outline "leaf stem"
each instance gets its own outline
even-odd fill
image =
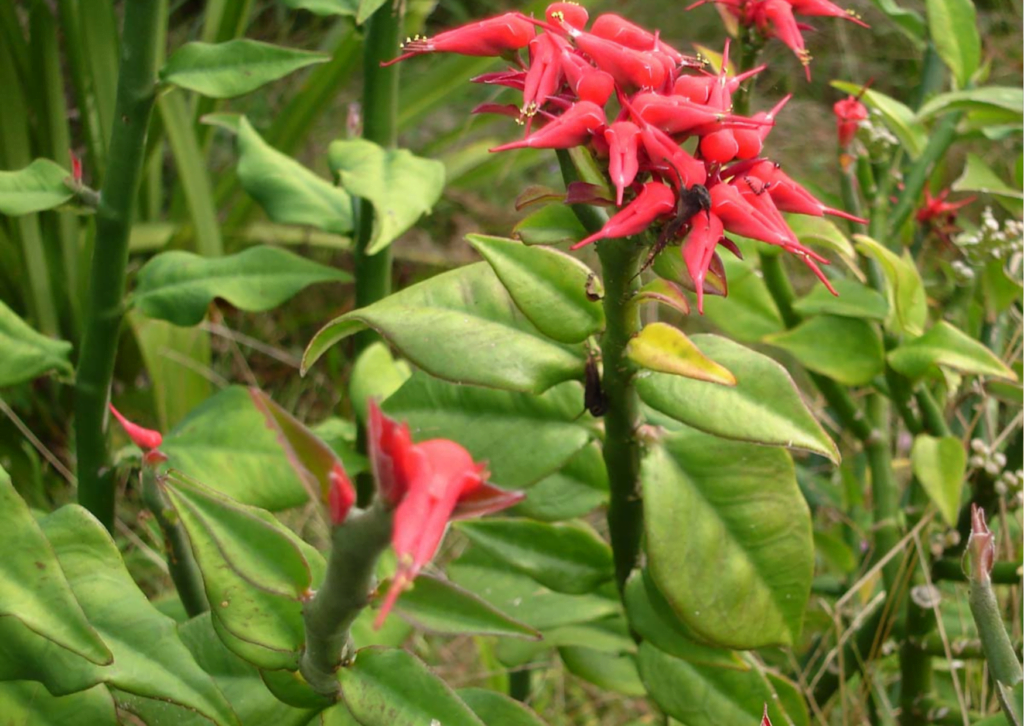
[[[109,467],[108,443],[106,439],[107,403],[121,325],[125,310],[126,268],[128,257],[128,243],[142,171],[147,131],[155,98],[158,44],[162,24],[168,22],[159,0],[134,0],[126,5],[116,104],[115,124],[111,135],[109,164],[104,177],[96,220],[96,245],[92,259],[84,335],[79,359],[75,395],[75,419],[80,503],[93,513],[110,531],[114,528],[114,473]]]

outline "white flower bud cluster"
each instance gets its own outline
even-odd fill
[[[1011,471],[1005,469],[1007,461],[1005,456],[1002,452],[994,451],[982,440],[976,438],[971,441],[970,446],[972,454],[969,460],[969,465],[974,468],[983,470],[991,477],[995,479],[994,487],[999,496],[1006,496],[1009,492],[1021,489],[1024,479],[1024,470]]]
[[[990,260],[1007,260],[1024,250],[1024,222],[1017,219],[1008,219],[1001,223],[995,218],[990,206],[983,210],[981,223],[976,230],[959,234],[955,239],[956,244],[964,252],[970,265],[974,267],[982,266]]]
[[[885,124],[882,115],[873,109],[868,118],[858,123],[858,136],[873,158],[880,158],[889,153],[899,145],[899,140],[888,128]]]
[[[951,262],[950,265],[956,282],[960,285],[964,285],[974,279],[975,273],[972,267],[964,261],[959,259]]]

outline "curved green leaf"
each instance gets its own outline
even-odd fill
[[[56,208],[72,198],[73,192],[64,181],[71,176],[68,172],[53,161],[43,158],[39,158],[32,161],[30,165],[17,171],[0,171],[0,214],[11,216],[18,216]]]
[[[888,316],[889,308],[886,298],[873,289],[861,283],[844,278],[831,279],[832,284],[839,296],[832,295],[823,285],[815,285],[807,295],[798,299],[793,306],[794,310],[804,316],[823,314],[870,320],[884,320]]]
[[[470,234],[466,238],[491,266],[519,308],[542,333],[562,343],[580,343],[604,328],[604,313],[600,300],[603,290],[597,277],[588,267],[575,258],[556,250],[544,247],[531,247],[515,241],[501,238]]]
[[[797,642],[813,573],[814,556],[810,514],[796,482],[792,461],[785,451],[718,439],[690,429],[667,435],[647,452],[642,464],[647,549],[651,576],[677,615],[696,635],[715,644],[743,649]]]
[[[993,195],[999,203],[1018,216],[1022,214],[1024,195],[1020,187],[1011,186],[1005,182],[977,155],[968,152],[963,172],[951,186],[954,191],[973,191]],[[1002,260],[996,260],[1000,271],[1003,267]],[[1013,295],[1014,300],[1019,296]]]
[[[605,690],[636,697],[645,696],[647,692],[639,677],[635,655],[628,653],[608,653],[583,646],[566,646],[559,648],[559,654],[567,669],[575,675]]]
[[[183,44],[173,53],[159,73],[161,81],[196,92],[208,97],[221,99],[244,95],[270,82],[281,78],[299,69],[329,60],[326,55],[277,46],[248,39],[237,39],[217,44],[194,42]]]
[[[957,437],[947,436],[939,438],[921,434],[915,437],[911,452],[912,471],[929,497],[935,504],[946,523],[951,526],[956,526],[967,461],[967,457],[962,443]]]
[[[66,724],[79,723],[94,726],[115,726],[119,724],[114,701],[108,689],[102,685],[61,697],[52,696],[41,683],[29,681],[0,681],[0,710],[6,723],[14,725],[49,724]]]
[[[434,633],[492,635],[533,639],[540,639],[540,633],[531,627],[515,620],[475,595],[446,580],[426,575],[421,575],[416,578],[413,589],[402,594],[396,605],[396,610],[404,617],[418,627]]]
[[[781,365],[767,357],[719,336],[709,335],[695,335],[692,339],[707,355],[731,371],[737,380],[737,386],[729,387],[658,373],[636,378],[636,386],[643,401],[659,411],[688,425],[711,434],[740,440],[812,451],[838,462],[839,454],[834,442],[821,428],[807,409],[789,375]]]
[[[55,340],[37,332],[18,317],[4,302],[0,300],[0,350],[4,351],[0,359],[0,387],[14,385],[25,382],[51,371],[56,371],[65,375],[70,375],[74,372],[69,359],[72,348],[71,343]]]
[[[555,521],[581,517],[607,501],[609,487],[607,473],[600,449],[596,444],[589,444],[577,452],[558,470],[529,486],[525,500],[512,509],[512,513],[543,521]]]
[[[822,315],[807,319],[791,330],[765,337],[765,342],[789,352],[806,368],[829,377],[845,385],[852,386],[866,384],[885,370],[885,353],[880,333],[870,322],[856,318]]]
[[[801,243],[810,246],[822,247],[835,252],[847,260],[852,260],[854,256],[854,249],[846,234],[844,234],[833,220],[824,216],[819,217],[796,214],[788,214],[785,218],[788,225]]]
[[[106,665],[112,662],[112,653],[88,620],[58,562],[57,556],[23,499],[19,496],[6,472],[0,466],[0,529],[4,534],[4,546],[8,554],[0,559],[0,618],[13,618],[38,635],[98,665]]]
[[[241,309],[252,312],[261,312],[278,306],[311,284],[322,282],[342,282],[352,280],[347,272],[321,265],[279,248],[258,246],[233,255],[217,258],[207,258],[185,251],[170,251],[157,255],[140,270],[134,301],[139,310],[148,317],[166,320],[180,326],[196,325],[202,321],[209,305],[215,298],[220,298]]]
[[[276,436],[267,426],[265,419],[255,407],[247,390],[240,387],[229,387],[209,399],[189,414],[181,423],[165,436],[160,450],[168,456],[170,466],[239,502],[277,511],[308,502],[309,494],[294,471]]]
[[[594,436],[594,431],[579,420],[583,409],[582,392],[578,384],[569,382],[558,385],[538,396],[453,384],[416,372],[383,406],[388,414],[409,422],[414,439],[445,438],[460,442],[477,460],[487,461],[494,482],[506,488],[529,487],[542,478],[558,470]],[[531,451],[531,456],[523,456],[522,451]]]
[[[548,204],[519,221],[513,228],[512,233],[514,237],[527,245],[552,245],[564,243],[574,243],[586,237],[587,231],[569,206],[562,204]]]
[[[885,326],[890,329],[895,328],[910,335],[921,335],[927,315],[927,305],[924,285],[916,266],[906,251],[903,257],[897,255],[872,238],[862,235],[854,235],[858,249],[861,253],[878,261],[886,278],[890,310],[890,315]]]
[[[939,321],[923,335],[889,352],[888,359],[891,367],[914,380],[926,375],[936,366],[947,367],[962,373],[1016,380],[1016,375],[1001,359],[981,343],[944,321]]]
[[[386,149],[365,139],[334,141],[328,149],[328,163],[333,173],[340,178],[341,186],[353,196],[371,201],[374,209],[373,233],[365,254],[373,255],[384,249],[400,235],[412,227],[421,216],[428,213],[439,200],[444,187],[444,164],[438,161],[417,157],[406,149]]]
[[[704,296],[704,315],[727,335],[742,342],[758,342],[763,336],[786,329],[782,319],[764,282],[752,264],[726,256],[723,261],[728,288],[728,297]],[[669,255],[661,254],[657,258],[680,257],[676,250],[668,250]]]
[[[644,369],[727,386],[735,386],[736,380],[731,372],[702,353],[694,343],[684,333],[668,323],[652,322],[645,326],[639,334],[630,339],[626,348],[626,356],[636,364]]]
[[[572,351],[543,337],[518,309],[487,263],[478,263],[447,272],[407,288],[367,307],[340,316],[322,328],[309,344],[303,358],[304,372],[333,344],[367,327],[377,330],[408,359],[428,372],[447,380],[522,392],[539,393],[562,381],[582,378],[584,363],[581,351]]]
[[[981,55],[981,43],[978,31],[975,7],[972,0],[926,0],[927,13],[930,37],[939,55],[950,69],[960,87],[965,87],[979,66]]]
[[[1024,89],[1017,87],[995,86],[984,86],[939,94],[929,99],[918,111],[918,116],[923,119],[954,110],[974,111],[979,110],[995,110],[1007,112],[1017,119],[1021,118],[1024,107]]]
[[[524,705],[503,694],[481,688],[462,688],[457,691],[458,696],[464,701],[485,724],[508,726],[546,726],[544,722],[532,711]]]
[[[353,231],[352,197],[344,190],[334,186],[288,156],[268,145],[253,128],[245,117],[240,117],[238,125],[238,146],[239,158],[237,173],[242,187],[264,210],[272,221],[282,224],[309,225],[325,231],[343,235]]]
[[[414,656],[403,650],[368,648],[358,651],[352,665],[339,669],[338,675],[344,700],[352,714],[364,726],[424,726],[434,721],[447,726],[485,726],[445,683],[432,674],[426,666]]]
[[[479,547],[554,591],[570,594],[587,594],[614,575],[610,548],[596,533],[581,524],[551,524],[522,519],[490,519],[458,522],[455,526]]]

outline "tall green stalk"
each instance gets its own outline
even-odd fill
[[[158,0],[133,0],[126,4],[114,127],[110,142],[110,153],[96,216],[96,243],[92,259],[84,335],[78,365],[75,394],[75,423],[80,503],[88,509],[109,529],[114,529],[114,485],[106,438],[107,404],[121,325],[125,311],[126,270],[129,238],[142,171],[147,131],[156,95],[158,38],[162,37],[161,26],[168,21]]]

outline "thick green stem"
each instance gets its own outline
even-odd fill
[[[300,672],[313,689],[325,696],[336,698],[339,691],[336,670],[353,656],[354,648],[350,636],[351,625],[367,604],[372,590],[377,560],[390,543],[393,512],[378,501],[370,509],[351,513],[343,526],[335,530],[323,583],[303,610],[306,638],[306,645],[300,664]]]
[[[145,465],[141,473],[143,503],[154,516],[164,536],[169,573],[188,616],[194,617],[209,610],[209,604],[206,596],[202,578],[193,556],[187,533],[181,525],[173,508],[168,505],[159,488],[156,471]]]
[[[977,627],[980,640],[991,674],[997,685],[997,695],[1008,721],[1018,726],[1022,723],[1022,710],[1019,697],[1014,695],[1013,690],[1024,678],[1021,663],[1014,650],[1005,626],[997,599],[980,548],[969,545],[970,571],[969,605]]]
[[[386,148],[394,147],[397,142],[398,65],[382,68],[381,62],[391,59],[398,49],[404,2],[385,2],[371,17],[366,26],[366,39],[364,48],[363,133],[364,138]],[[369,256],[367,249],[371,243],[374,221],[374,212],[371,202],[360,199],[357,203],[357,231],[354,261],[356,306],[364,307],[386,297],[391,291],[391,254],[389,248]],[[355,337],[356,353],[360,352],[377,339],[377,334],[371,331],[363,331]]]
[[[645,248],[634,239],[599,242],[598,254],[601,261],[605,294],[603,302],[607,327],[601,339],[603,370],[602,385],[607,401],[603,454],[610,482],[610,499],[608,519],[617,583],[621,593],[630,574],[638,565],[643,527],[643,511],[640,477],[641,448],[637,433],[641,422],[638,396],[632,381],[633,369],[626,357],[626,347],[632,337],[640,332],[641,324],[638,306],[629,304],[639,285],[639,266]]]
[[[873,515],[875,531],[875,559],[880,559],[897,546],[900,536],[898,523],[899,507],[899,489],[891,465],[891,449],[889,435],[889,401],[877,394],[872,394],[867,401],[867,416],[873,432],[864,444],[872,479]],[[883,568],[883,578],[887,590],[891,592],[898,586],[897,579],[900,567],[899,558],[892,558]]]
[[[932,565],[932,579],[959,582],[964,582],[968,579],[963,570],[963,565],[959,559],[946,558],[936,560]],[[1013,562],[995,562],[989,577],[994,584],[1011,585],[1020,584],[1022,574],[1020,565]]]
[[[933,678],[931,657],[924,648],[924,639],[935,626],[935,615],[931,607],[924,604],[918,604],[913,597],[908,599],[905,636],[900,648],[901,688],[901,725],[906,726],[923,726],[928,723],[927,710],[924,705],[932,690]]]
[[[116,101],[116,120],[111,137],[109,159],[96,216],[96,245],[92,259],[85,327],[76,380],[75,411],[79,489],[79,502],[89,510],[110,530],[114,527],[114,484],[106,440],[107,402],[114,366],[120,329],[125,310],[125,273],[128,257],[128,243],[143,165],[146,135],[155,98],[158,44],[162,24],[168,21],[158,0],[133,0],[125,6],[122,46]]]

